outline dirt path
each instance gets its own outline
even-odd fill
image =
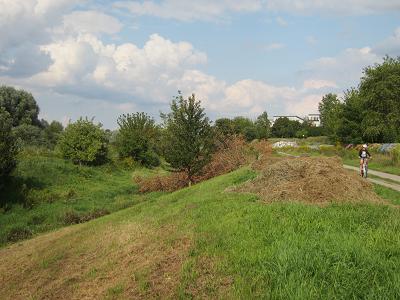
[[[368,180],[376,184],[378,184],[392,189],[400,192],[400,181],[400,176],[386,173],[369,169],[368,172],[369,174],[377,176],[382,178],[389,179],[393,181],[398,182],[399,184],[391,183],[388,182],[383,180],[372,178],[368,178]],[[353,170],[359,172],[359,168],[347,165],[344,165],[344,168],[351,170]]]
[[[377,176],[383,178],[389,179],[398,182],[400,185],[400,176],[392,174],[390,174],[382,172],[369,169],[368,172],[369,174]],[[351,166],[347,165],[344,165],[345,168],[357,171],[359,171],[359,169],[360,168]]]

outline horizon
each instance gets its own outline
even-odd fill
[[[117,116],[142,110],[159,121],[159,111],[168,111],[170,102],[179,89],[186,96],[194,93],[201,102],[211,120],[223,117],[245,116],[253,119],[264,111],[271,117],[278,115],[293,115],[302,116],[318,112],[318,103],[326,93],[335,93],[341,96],[346,89],[357,87],[364,67],[382,62],[384,55],[395,57],[400,56],[400,2],[391,0],[376,1],[323,1],[229,0],[217,3],[207,0],[191,3],[175,0],[153,1],[60,0],[56,2],[45,0],[2,0],[0,4],[0,84],[21,88],[33,94],[41,109],[40,118],[66,123],[69,119],[75,120],[82,116],[93,117],[107,128],[116,129]]]

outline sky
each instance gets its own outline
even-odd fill
[[[171,100],[180,90],[185,97],[193,93],[201,100],[208,116],[213,120],[220,117],[247,116],[253,119],[266,110],[269,115],[304,115],[317,112],[319,102],[325,94],[331,92],[342,95],[345,90],[358,85],[364,67],[382,62],[384,55],[400,56],[400,0],[222,0],[218,1],[206,0],[189,1],[177,0],[115,1],[99,0],[0,0],[0,85],[9,85],[27,90],[33,94],[41,109],[40,117],[49,120],[56,120],[66,124],[81,117],[93,117],[106,128],[115,129],[117,116],[144,110],[158,121],[160,112],[168,112]]]

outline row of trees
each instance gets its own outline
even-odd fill
[[[365,68],[358,88],[353,88],[345,92],[343,99],[339,99],[337,95],[333,94],[329,94],[325,95],[319,105],[319,109],[323,126],[326,133],[334,142],[339,141],[343,143],[385,143],[400,142],[400,57],[397,58],[385,57],[383,63]]]

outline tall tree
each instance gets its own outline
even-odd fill
[[[173,100],[171,104],[171,111],[168,115],[162,114],[163,120],[164,118],[166,143],[165,150],[165,157],[172,167],[179,171],[183,171],[187,174],[189,186],[193,181],[193,177],[201,172],[204,166],[210,161],[213,148],[213,135],[209,120],[206,116],[204,110],[201,106],[201,102],[196,100],[194,94],[185,100],[180,92]]]
[[[326,134],[334,141],[337,141],[338,137],[338,133],[339,127],[341,123],[341,116],[343,105],[338,98],[336,94],[329,93],[323,97],[319,105],[319,110],[320,114],[321,122]]]
[[[265,110],[262,114],[257,117],[257,119],[255,123],[257,134],[257,138],[261,139],[265,139],[270,137],[271,133],[271,124],[266,111]]]
[[[365,141],[372,142],[391,142],[400,141],[400,57],[393,58],[386,56],[381,64],[377,64],[365,68],[361,80],[359,87],[360,95],[365,101],[365,111],[363,123],[363,137]]]
[[[4,186],[4,182],[7,177],[16,166],[16,160],[15,158],[17,150],[16,143],[12,133],[12,120],[8,112],[4,108],[0,107],[0,190]]]
[[[297,121],[293,121],[286,117],[281,117],[283,118],[278,118],[274,123],[272,127],[272,133],[274,137],[285,138],[290,138],[295,137],[297,132],[302,129],[301,128],[301,123]]]
[[[40,124],[39,119],[38,121],[39,108],[33,96],[29,93],[23,90],[16,90],[15,88],[6,86],[0,86],[0,107],[3,107],[10,115],[13,128],[23,124],[28,125],[32,125],[39,126]]]

